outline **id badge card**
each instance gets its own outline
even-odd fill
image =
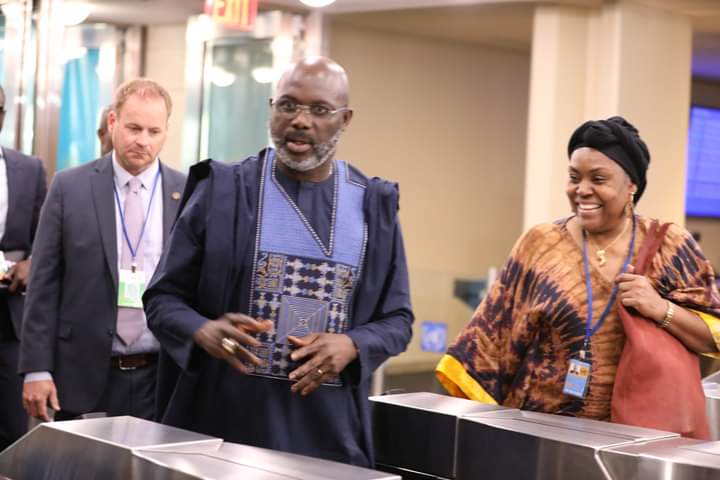
[[[134,271],[127,269],[121,269],[119,272],[118,307],[135,308],[143,308],[142,298],[145,288],[145,277],[144,272],[138,270]]]
[[[590,380],[591,368],[591,364],[585,361],[578,359],[571,359],[569,365],[563,389],[563,393],[580,398],[585,398]]]

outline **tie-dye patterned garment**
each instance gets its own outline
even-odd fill
[[[577,355],[582,346],[587,312],[587,294],[583,270],[581,249],[566,228],[566,219],[556,223],[539,225],[531,229],[517,242],[498,280],[437,367],[438,377],[451,394],[516,408],[606,420],[610,419],[610,402],[616,369],[625,340],[623,328],[616,308],[612,308],[605,322],[592,338],[591,345],[593,371],[586,399],[580,399],[563,394],[562,390],[569,360]],[[716,344],[720,345],[720,298],[714,281],[712,268],[689,233],[677,225],[672,225],[648,272],[651,282],[662,297],[697,312],[710,327]],[[593,318],[599,318],[609,299],[613,284],[591,267],[593,291]],[[652,219],[639,217],[635,255],[638,251]]]

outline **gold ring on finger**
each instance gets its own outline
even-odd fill
[[[321,368],[317,368],[316,372],[317,372],[318,377],[322,377],[324,374],[325,373]]]
[[[231,355],[235,355],[240,348],[240,344],[235,340],[229,337],[224,337],[221,341],[221,345],[224,350]]]

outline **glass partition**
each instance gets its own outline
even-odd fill
[[[112,94],[115,82],[115,71],[117,51],[120,35],[114,27],[102,24],[82,25],[65,28],[62,54],[63,70],[57,151],[57,171],[92,161],[99,156],[99,143],[96,132],[101,112],[112,100]]]
[[[240,38],[233,40],[222,40],[208,45],[208,51],[203,88],[204,95],[203,104],[207,106],[202,113],[201,149],[202,155],[218,160],[227,161],[239,160],[267,145],[267,126],[269,118],[268,99],[272,91],[272,78],[269,72],[272,68],[273,58],[270,39]]]
[[[32,140],[33,120],[32,101],[34,90],[34,60],[36,51],[34,41],[34,23],[32,19],[32,2],[17,0],[4,3],[0,8],[0,81],[6,94],[5,107],[6,112],[2,132],[0,132],[0,144],[29,153],[32,153]]]
[[[285,12],[259,12],[253,32],[243,32],[216,25],[205,15],[193,17],[188,21],[186,64],[186,94],[183,145],[183,166],[188,167],[199,160],[206,158],[229,162],[240,160],[255,153],[268,145],[269,101],[276,81],[285,66],[304,53],[308,34],[305,16]]]

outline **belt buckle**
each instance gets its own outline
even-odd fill
[[[119,356],[118,359],[118,368],[122,371],[129,371],[137,369],[137,366],[124,366],[123,363],[123,356]]]

